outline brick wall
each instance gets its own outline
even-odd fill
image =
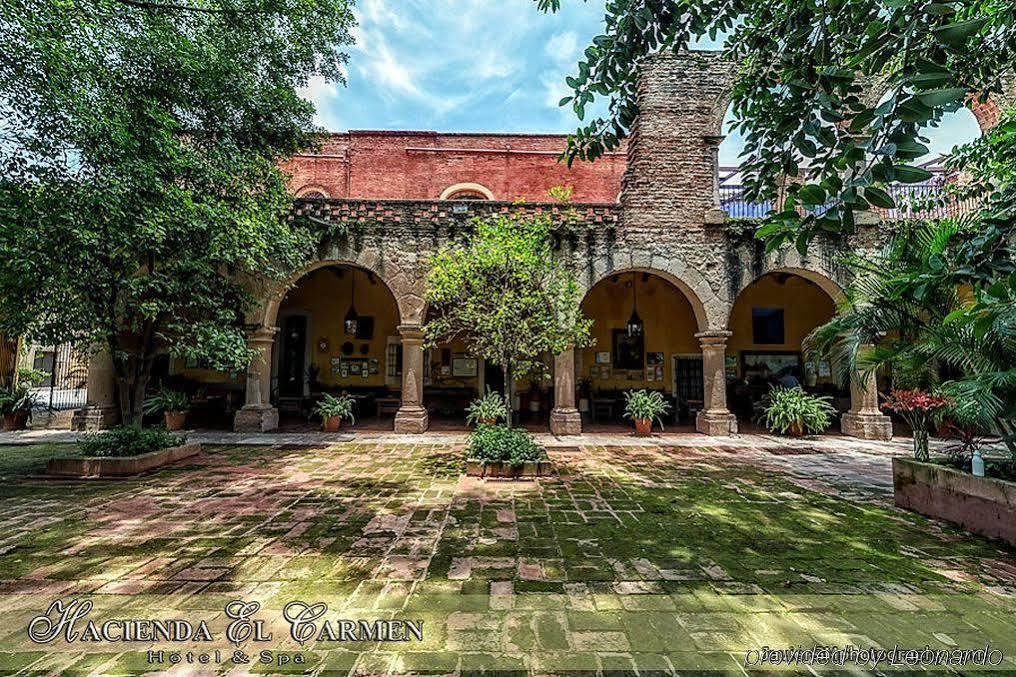
[[[283,167],[292,175],[291,185],[297,194],[316,189],[331,198],[420,200],[438,199],[448,187],[463,183],[481,184],[492,192],[496,200],[546,201],[548,189],[566,184],[574,188],[574,201],[593,203],[616,202],[626,164],[624,150],[611,154],[594,163],[575,163],[571,168],[557,160],[567,141],[564,135],[464,134],[441,134],[430,132],[353,131],[347,134],[335,134],[313,154],[296,157]]]

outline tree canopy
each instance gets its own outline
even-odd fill
[[[347,0],[191,0],[165,3],[136,0],[12,0],[0,19],[0,211],[0,329],[44,343],[71,341],[112,351],[121,413],[126,422],[138,419],[152,363],[159,352],[203,358],[219,368],[242,370],[249,359],[243,323],[250,296],[242,281],[251,276],[281,276],[305,257],[312,238],[287,216],[292,202],[278,161],[314,144],[313,106],[297,94],[314,74],[341,81],[353,19]]]
[[[739,65],[731,97],[737,125],[746,140],[742,168],[751,199],[773,197],[786,177],[793,179],[786,209],[770,219],[761,233],[773,248],[792,241],[803,249],[818,232],[852,232],[855,211],[894,205],[884,185],[891,182],[913,183],[928,179],[928,173],[912,163],[929,151],[922,133],[946,114],[972,100],[984,100],[1016,86],[1011,69],[1016,61],[1016,5],[1009,0],[607,0],[604,33],[595,37],[567,83],[574,92],[560,103],[570,104],[581,121],[588,106],[602,97],[609,99],[609,114],[583,124],[572,137],[566,154],[569,160],[597,158],[629,134],[637,115],[637,61],[653,52],[684,49],[691,40],[723,37],[725,54]],[[563,0],[536,0],[542,10],[555,11]],[[831,208],[802,214],[796,207],[814,208],[822,204]],[[883,90],[889,95],[883,100],[870,94]]]
[[[446,246],[435,255],[427,281],[426,298],[432,313],[425,326],[428,344],[460,338],[464,340],[471,355],[502,367],[505,377],[504,396],[510,412],[512,378],[540,372],[544,355],[556,355],[571,346],[589,345],[591,321],[581,314],[581,291],[573,275],[555,258],[550,237],[550,216],[494,215],[475,222],[475,231],[466,244]]]

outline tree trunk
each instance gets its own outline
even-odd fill
[[[511,396],[511,391],[510,370],[507,364],[503,364],[502,368],[504,383],[503,389],[506,409],[507,413],[507,419],[506,423],[510,429],[512,427],[513,417],[513,412]]]
[[[146,324],[136,348],[124,351],[118,336],[109,337],[109,342],[116,375],[115,386],[120,415],[123,425],[141,425],[143,420],[143,406],[156,355],[155,321]]]

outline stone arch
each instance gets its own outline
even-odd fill
[[[316,184],[306,184],[295,191],[296,198],[313,198],[315,194],[319,193],[325,199],[329,199],[329,192],[323,187]]]
[[[823,272],[813,269],[789,266],[782,266],[768,271],[763,274],[786,274],[795,275],[811,282],[824,291],[835,303],[841,300],[845,291],[842,286]]]
[[[302,279],[314,271],[331,266],[347,266],[371,273],[385,286],[394,299],[399,313],[400,323],[405,324],[419,323],[418,312],[412,300],[412,296],[398,283],[398,278],[386,274],[364,256],[357,260],[342,258],[331,258],[316,260],[304,266],[292,274],[284,281],[276,285],[264,299],[260,306],[257,318],[262,327],[276,327],[279,311],[288,292]]]
[[[705,306],[701,300],[699,295],[691,285],[679,276],[669,271],[656,268],[632,265],[618,267],[596,277],[591,284],[581,286],[583,300],[594,287],[605,280],[616,275],[621,275],[633,273],[645,273],[657,276],[665,280],[683,294],[690,304],[696,320],[698,331],[707,331],[710,327],[710,318]]]
[[[494,201],[495,197],[492,191],[486,187],[480,184],[467,182],[455,184],[446,188],[441,194],[439,199],[442,200],[454,199],[455,194],[466,192],[475,193],[483,195],[487,200]]]

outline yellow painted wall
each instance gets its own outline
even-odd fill
[[[296,311],[309,313],[308,332],[311,346],[308,361],[319,368],[318,380],[324,385],[385,386],[388,337],[398,335],[399,316],[395,299],[382,281],[374,275],[372,283],[366,271],[343,267],[341,279],[332,269],[318,269],[307,276],[287,294],[280,308],[279,326],[282,327],[282,318],[286,313]],[[344,333],[343,322],[350,305],[353,277],[355,277],[355,307],[358,315],[373,316],[375,322],[373,340],[359,340]],[[365,378],[359,375],[343,377],[332,373],[332,358],[367,359],[374,358],[379,361],[378,373]],[[346,341],[353,343],[354,349],[352,355],[343,355],[341,348]],[[318,345],[322,339],[328,340],[327,350],[321,351]],[[370,347],[366,355],[359,351],[364,343]]]
[[[824,290],[804,278],[794,275],[768,274],[759,279],[740,293],[732,311],[729,328],[734,333],[728,342],[727,355],[737,357],[738,374],[741,366],[741,351],[800,351],[803,339],[815,328],[831,319],[835,312],[834,302]],[[753,344],[752,308],[784,308],[785,344]],[[831,378],[820,378],[819,382],[831,382]]]
[[[612,330],[624,328],[631,315],[633,307],[630,272],[605,279],[592,288],[581,305],[585,316],[593,321],[592,334],[596,342],[594,346],[580,350],[578,378],[591,379],[594,390],[618,388],[622,389],[647,388],[672,390],[672,355],[677,354],[701,354],[700,346],[694,335],[698,330],[692,307],[682,292],[663,278],[650,274],[645,280],[642,273],[635,273],[635,282],[638,301],[638,312],[644,323],[645,352],[664,352],[663,380],[647,381],[644,367],[638,380],[627,380],[628,371],[619,372],[611,367],[611,378],[591,378],[591,369],[596,365],[595,358],[596,352],[612,352]]]
[[[477,377],[456,377],[452,373],[442,374],[441,356],[443,348],[451,350],[452,362],[457,357],[468,357],[465,343],[461,340],[456,340],[449,343],[441,343],[436,347],[428,351],[429,359],[427,387],[478,388],[479,378],[483,368],[483,362],[478,360]],[[448,364],[448,371],[452,372],[453,364]]]

